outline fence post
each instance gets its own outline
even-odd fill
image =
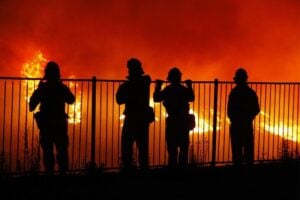
[[[89,167],[94,168],[96,166],[95,157],[95,140],[96,116],[96,78],[94,75],[92,78],[92,98],[91,115],[91,164],[90,162],[91,166]]]
[[[215,79],[214,82],[214,97],[213,114],[213,127],[212,148],[212,157],[211,166],[213,166],[214,167],[216,163],[216,141],[217,125],[217,115],[218,109],[217,111],[218,97],[218,79]]]

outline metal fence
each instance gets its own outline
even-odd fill
[[[68,126],[70,170],[74,171],[85,169],[92,163],[104,169],[118,169],[120,165],[120,142],[123,119],[122,113],[125,107],[116,104],[115,95],[122,80],[98,80],[94,77],[90,79],[67,79],[62,81],[69,86],[76,97],[76,103],[66,107],[69,118]],[[28,99],[38,84],[40,79],[0,77],[0,173],[18,173],[43,171],[41,149],[39,143],[39,131],[33,119],[33,112],[29,112]],[[259,98],[261,112],[254,121],[255,133],[255,162],[264,162],[285,159],[299,159],[300,129],[299,115],[300,107],[300,83],[258,82],[250,82],[249,84],[256,92]],[[196,116],[196,127],[190,133],[189,163],[199,165],[218,165],[231,163],[231,151],[229,129],[229,121],[226,114],[228,95],[230,91],[234,86],[234,82],[215,81],[194,81],[193,86],[195,94],[195,101],[191,104],[191,110]],[[153,103],[152,94],[155,86],[152,82],[150,104],[154,107],[156,119],[150,126],[149,143],[149,158],[151,167],[165,166],[167,162],[167,157],[165,137],[165,110],[161,103]],[[135,151],[135,157],[139,153]]]

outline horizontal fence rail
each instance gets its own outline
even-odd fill
[[[86,169],[91,166],[100,167],[104,169],[120,169],[120,146],[121,132],[124,118],[123,114],[124,106],[119,106],[116,102],[115,95],[119,85],[124,81],[118,80],[98,80],[94,77],[90,79],[63,79],[64,83],[69,86],[76,97],[75,103],[66,107],[66,112],[68,113],[69,157],[70,171],[76,171]],[[28,100],[41,79],[33,78],[22,78],[0,77],[0,173],[43,172],[41,148],[39,144],[39,131],[33,118],[34,112],[29,112]],[[300,107],[300,83],[254,82],[249,82],[250,87],[254,89],[258,95],[261,111],[254,121],[255,155],[255,162],[265,162],[286,159],[299,159],[300,129],[299,115]],[[232,162],[229,128],[230,123],[226,114],[229,91],[234,87],[234,82],[214,81],[193,81],[193,87],[195,94],[195,101],[190,104],[190,112],[196,115],[196,126],[190,133],[189,163],[197,165],[220,165]],[[154,83],[151,84],[150,104],[154,107],[155,115],[155,121],[150,125],[149,138],[149,159],[151,168],[167,165],[167,156],[165,136],[165,123],[166,113],[162,104],[153,102],[152,96],[154,89]],[[135,148],[135,161],[138,153]]]

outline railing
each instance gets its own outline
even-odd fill
[[[115,95],[122,80],[97,80],[95,77],[91,79],[67,79],[63,82],[68,85],[76,97],[76,103],[67,107],[67,112],[70,118],[68,125],[70,170],[74,171],[85,169],[92,164],[105,169],[118,169],[120,165],[120,142],[123,119],[122,114],[124,107],[116,104]],[[39,79],[0,77],[0,173],[18,173],[43,171],[41,160],[42,155],[39,143],[39,132],[33,119],[33,114],[28,111],[28,98],[37,86]],[[285,159],[299,159],[300,129],[299,115],[300,107],[300,83],[250,82],[249,85],[257,92],[261,109],[261,113],[257,116],[254,122],[255,132],[255,162],[264,162]],[[196,116],[196,128],[190,132],[190,142],[189,163],[199,165],[218,165],[231,163],[231,151],[229,129],[229,121],[226,114],[228,95],[230,91],[234,86],[234,82],[214,81],[194,81],[193,86],[195,94],[195,101],[191,104],[191,110]],[[150,126],[149,143],[149,158],[151,167],[165,166],[167,162],[167,156],[165,138],[165,110],[161,103],[152,103],[152,93],[155,85],[151,83],[151,104],[154,108],[156,119]]]

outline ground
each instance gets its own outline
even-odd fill
[[[172,170],[165,168],[154,169],[144,172],[137,170],[129,172],[110,172],[96,171],[92,173],[87,173],[71,174],[64,176],[54,176],[32,175],[12,177],[5,176],[1,177],[1,191],[2,195],[0,199],[39,199],[43,200],[52,199],[173,199],[255,199],[268,199],[300,200],[300,168],[299,161],[265,164],[257,164],[251,167],[235,168],[230,165],[216,168],[196,166],[185,169]]]

